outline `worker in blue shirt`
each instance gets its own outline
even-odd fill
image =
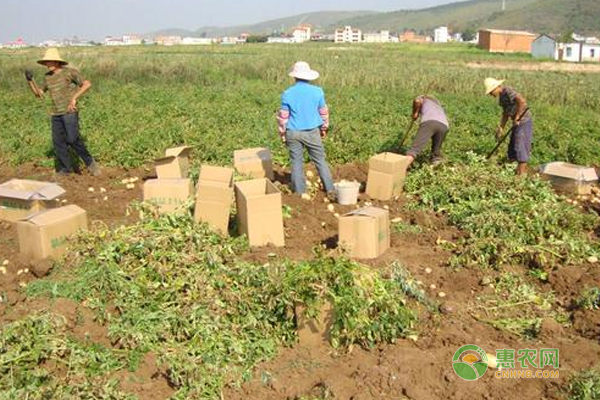
[[[315,165],[329,199],[335,201],[335,190],[329,167],[325,159],[325,153],[322,141],[327,135],[329,124],[329,112],[322,88],[310,83],[319,77],[319,73],[311,69],[308,63],[300,61],[294,64],[289,76],[295,79],[295,83],[284,92],[281,99],[281,107],[278,114],[279,132],[282,140],[286,145],[289,151],[291,162],[291,182],[293,191],[298,194],[304,194],[306,190],[306,181],[304,171],[304,148],[306,148],[311,160]]]

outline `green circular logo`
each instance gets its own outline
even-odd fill
[[[468,381],[475,381],[484,375],[488,368],[488,360],[487,355],[483,349],[475,345],[465,345],[457,350],[453,358],[453,368],[457,375],[461,378]]]

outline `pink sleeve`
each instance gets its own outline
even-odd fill
[[[322,127],[327,128],[329,127],[329,110],[327,106],[325,106],[319,110],[320,115],[323,121],[323,123]]]
[[[281,137],[285,134],[287,127],[288,119],[289,121],[290,112],[286,110],[282,109],[281,109],[278,114],[277,116],[279,133]]]

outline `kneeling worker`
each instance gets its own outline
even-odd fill
[[[439,101],[432,96],[422,95],[416,98],[413,102],[413,108],[412,117],[415,122],[421,116],[421,121],[415,138],[411,147],[406,154],[409,159],[409,166],[423,149],[429,140],[432,139],[431,161],[433,165],[439,164],[442,160],[441,147],[449,129],[449,125],[447,117]]]

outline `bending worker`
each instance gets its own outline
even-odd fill
[[[441,151],[442,145],[449,129],[449,124],[446,114],[439,101],[435,97],[424,95],[420,95],[413,102],[413,106],[412,117],[415,122],[421,116],[421,121],[415,138],[410,148],[406,154],[409,159],[409,167],[431,138],[432,142],[431,161],[434,166],[442,162],[443,159]]]
[[[523,175],[527,173],[527,164],[530,158],[532,148],[533,128],[532,117],[526,102],[523,96],[510,87],[503,85],[504,80],[498,80],[491,78],[486,78],[485,83],[486,95],[499,98],[499,103],[503,111],[500,122],[496,130],[496,138],[499,142],[502,139],[505,127],[510,118],[513,122],[513,127],[508,148],[508,159],[512,162],[517,162],[516,175]]]

